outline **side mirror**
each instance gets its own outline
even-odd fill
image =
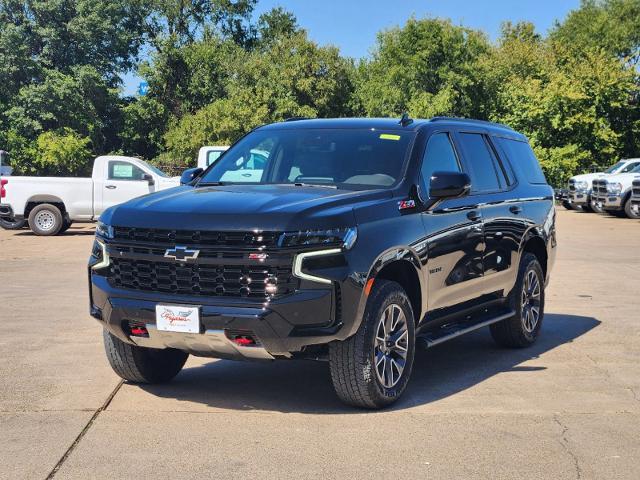
[[[183,185],[189,184],[197,177],[203,172],[203,169],[198,167],[199,168],[191,168],[184,171],[181,176],[180,180],[180,184]]]
[[[154,180],[152,175],[148,174],[143,174],[142,179],[148,182],[149,186],[153,186],[155,184],[155,180]]]
[[[470,178],[467,174],[459,172],[445,172],[439,171],[433,173],[430,182],[429,197],[433,200],[437,200],[447,198],[456,198],[464,196],[468,194],[470,190],[471,184]]]

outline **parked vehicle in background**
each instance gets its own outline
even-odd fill
[[[610,175],[629,172],[640,165],[640,158],[634,158],[632,159],[622,159],[603,172],[598,172],[579,175],[570,178],[568,182],[569,200],[572,210],[579,207],[586,211],[594,211],[601,214],[603,210],[598,207],[596,202],[591,202],[592,186],[594,180]]]
[[[632,212],[637,215],[640,215],[640,178],[638,178],[633,180],[632,185],[632,193],[631,198]]]
[[[229,146],[205,146],[200,148],[198,155],[197,164],[198,167],[204,170],[217,160],[225,151],[229,149]]]
[[[557,202],[561,203],[565,209],[570,210],[574,210],[574,206],[571,203],[569,196],[569,189],[554,189],[554,196]]]
[[[179,185],[179,177],[171,178],[155,167],[140,159],[122,156],[108,155],[96,157],[91,178],[54,177],[38,177],[20,176],[2,177],[0,195],[0,217],[8,222],[20,222],[26,219],[32,231],[38,235],[55,235],[65,231],[74,222],[94,222],[106,208],[143,195]]]
[[[12,172],[12,167],[8,166],[0,166],[0,176],[10,176]]]
[[[626,216],[630,218],[640,218],[640,215],[634,210],[631,197],[634,180],[640,178],[640,164],[635,169],[627,173],[612,175],[593,180],[591,200],[594,210],[606,212],[618,216]]]
[[[527,348],[538,339],[544,316],[544,294],[556,253],[554,196],[525,137],[509,128],[487,122],[445,118],[414,120],[403,117],[400,122],[393,119],[344,119],[298,120],[263,126],[246,135],[207,170],[191,169],[183,173],[180,187],[110,208],[101,215],[89,263],[90,313],[103,325],[106,354],[115,372],[128,381],[143,383],[167,382],[180,372],[189,354],[238,360],[327,359],[336,394],[347,404],[377,409],[395,402],[404,391],[410,377],[416,344],[427,348],[488,325],[498,345]]]

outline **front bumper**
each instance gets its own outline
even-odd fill
[[[574,205],[578,206],[589,205],[591,200],[591,193],[584,191],[571,191],[568,195],[569,202]]]
[[[591,205],[595,206],[600,205],[602,209],[614,211],[615,210],[620,210],[624,207],[623,200],[623,196],[619,194],[604,193],[604,192],[597,193],[593,192],[591,196]]]

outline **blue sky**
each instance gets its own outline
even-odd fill
[[[561,20],[571,10],[579,6],[579,0],[399,0],[393,1],[383,0],[259,0],[256,15],[280,5],[297,15],[299,24],[308,31],[310,38],[321,44],[331,44],[339,47],[343,55],[359,58],[366,56],[375,42],[378,31],[402,24],[413,14],[418,18],[427,16],[449,18],[456,24],[484,30],[493,41],[499,36],[501,22],[508,20],[512,21],[527,20],[533,22],[540,33],[546,33],[556,20]],[[124,94],[133,94],[140,80],[134,75],[126,75]]]

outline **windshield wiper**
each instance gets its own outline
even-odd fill
[[[308,183],[297,182],[292,184],[295,186],[302,187],[316,187],[325,188],[335,189],[339,188],[335,185],[328,184],[324,184]]]

